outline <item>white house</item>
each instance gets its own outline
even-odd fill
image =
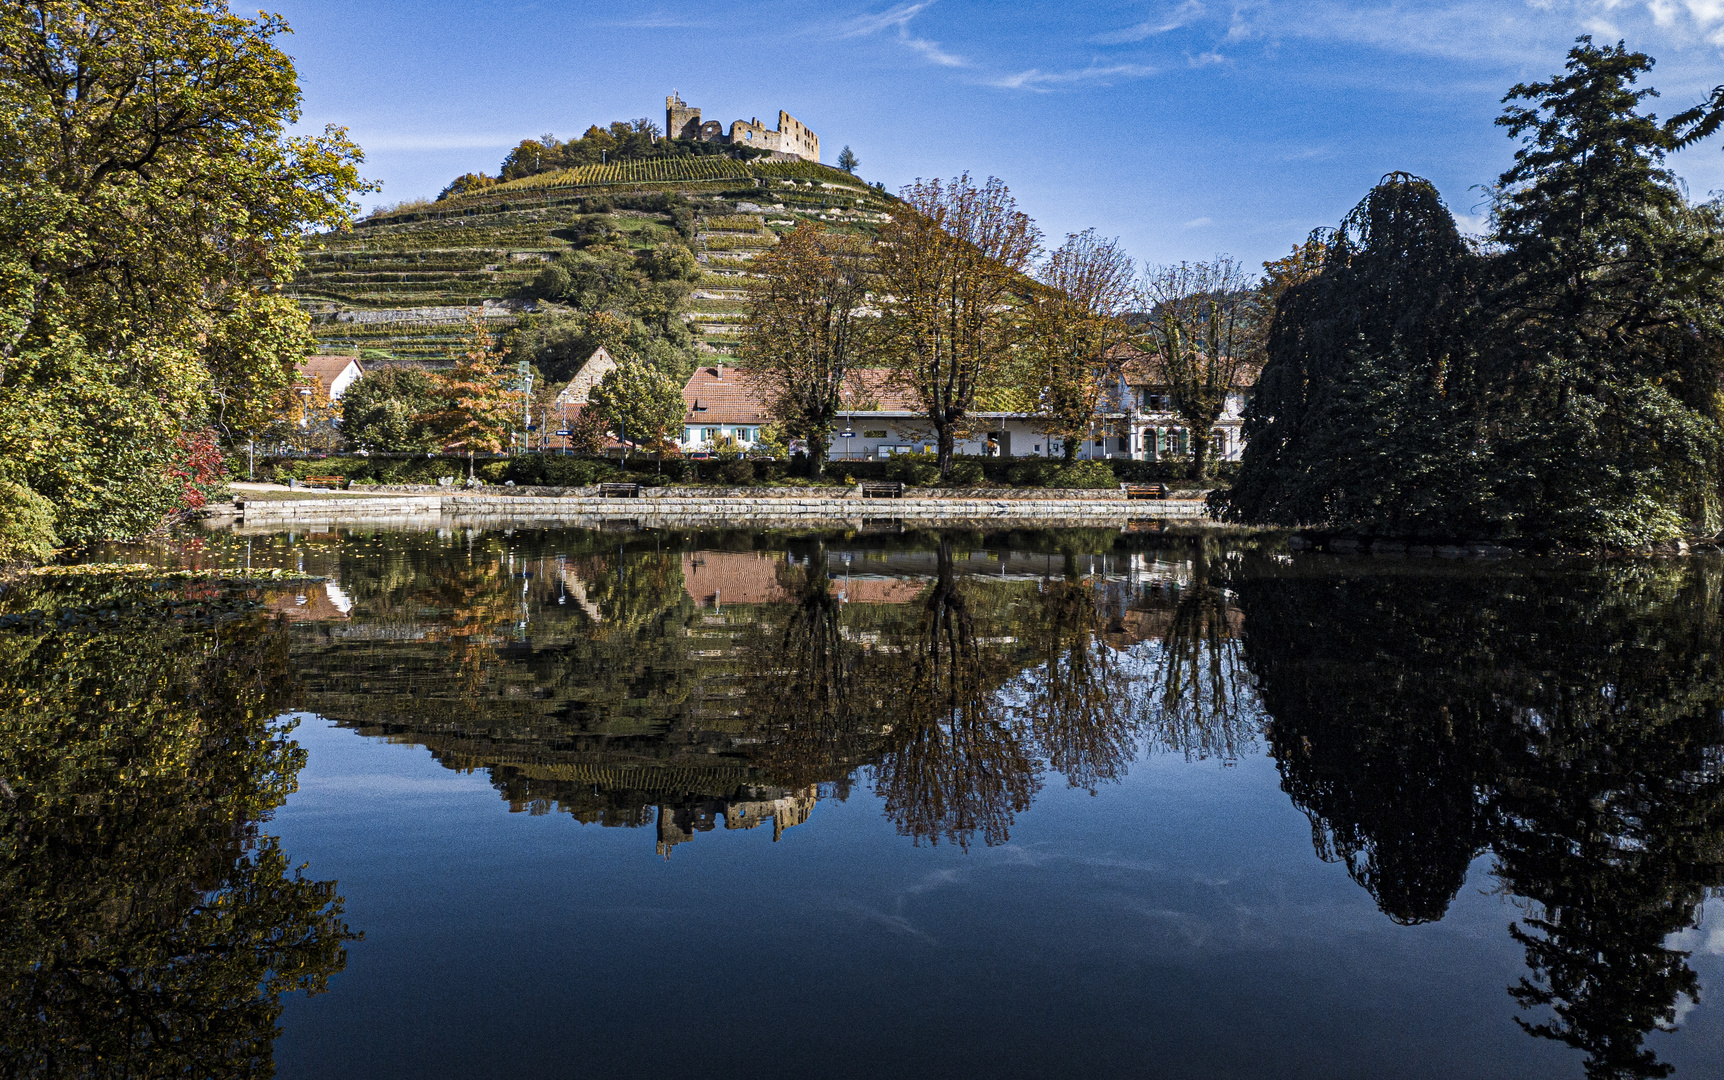
[[[1076,452],[1077,459],[1157,460],[1189,454],[1191,440],[1186,425],[1172,409],[1170,395],[1151,357],[1131,351],[1116,355],[1093,429]],[[934,430],[912,395],[892,385],[883,369],[856,370],[830,444],[832,460],[883,458],[902,453],[932,453],[937,449]],[[719,364],[699,368],[683,387],[686,410],[682,446],[685,453],[710,450],[724,437],[746,450],[758,441],[760,429],[770,423],[764,391],[752,373]],[[1019,412],[971,412],[968,435],[954,445],[958,454],[1016,457],[1062,457],[1063,439],[1046,433],[1038,416]],[[1218,460],[1237,460],[1243,451],[1242,414],[1251,390],[1251,380],[1242,379],[1215,425],[1210,453]]]
[[[315,355],[304,358],[299,368],[299,381],[304,385],[316,384],[330,401],[338,400],[349,386],[364,374],[364,370],[356,358],[344,355]]]

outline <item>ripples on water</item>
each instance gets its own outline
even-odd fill
[[[1419,1039],[1354,1006],[1298,1002],[1301,978],[1341,996],[1371,978],[1341,968],[1430,965],[1419,992],[1467,997],[1445,968],[1513,955],[1519,972],[1429,1027],[1483,1039],[1475,1053],[1447,1045],[1442,1075],[1662,1076],[1719,1074],[1724,1055],[1699,977],[1724,942],[1704,921],[1704,901],[1724,883],[1724,671],[1719,662],[1724,573],[1717,561],[1456,563],[1285,555],[1274,544],[1113,533],[775,535],[570,532],[227,535],[151,556],[173,564],[285,566],[329,579],[266,595],[184,586],[126,599],[95,586],[17,589],[1,598],[0,690],[0,1074],[249,1076],[269,1069],[287,994],[362,984],[388,1000],[446,999],[470,1011],[464,969],[428,977],[387,912],[411,907],[420,869],[384,836],[412,832],[415,793],[435,792],[483,815],[456,777],[481,776],[510,810],[621,830],[557,835],[555,865],[638,901],[710,904],[699,883],[720,858],[824,892],[821,910],[925,953],[846,952],[872,958],[839,1011],[880,1010],[879,966],[942,989],[915,1027],[858,1041],[847,1059],[822,1058],[788,1021],[747,1032],[810,1074],[952,1073],[956,1045],[990,1075],[1122,1071],[1155,1075],[1367,1075]],[[1109,956],[1083,915],[991,948],[959,924],[936,936],[909,916],[911,891],[883,909],[844,877],[864,863],[938,888],[999,866],[994,850],[1036,865],[1050,911],[1105,908],[1147,931]],[[735,945],[709,926],[676,970],[568,971],[575,988],[532,990],[588,1017],[585,1066],[616,1075],[673,1068],[753,1076],[739,1031],[696,1031],[625,1051],[601,1037],[638,1029],[586,1001],[607,981],[674,999],[720,991],[701,952]],[[1200,994],[1232,985],[1262,1011],[1183,1041],[1148,1033],[1104,1003],[1146,994],[1176,1014],[1182,977]],[[331,1010],[307,1005],[286,1023],[303,1074],[366,1073]],[[1053,1024],[988,984],[1015,979],[1010,949],[1066,957]],[[401,746],[369,773],[342,773],[381,744],[317,737],[312,766],[287,732],[296,713]],[[551,1054],[557,1031],[475,1032],[460,1037],[482,1062]],[[1202,823],[1145,785],[1156,756],[1219,800]],[[770,948],[822,972],[843,970],[845,947],[797,938],[789,914]],[[1266,949],[1265,937],[1314,941],[1281,971],[1271,955],[1242,973],[1216,950]],[[1271,918],[1316,864],[1313,854],[1352,882],[1313,886],[1306,916]],[[807,844],[691,857],[720,828],[765,845],[795,828]],[[1267,841],[1277,805],[1308,818],[1309,845]],[[486,921],[539,925],[556,905],[524,896]],[[1121,833],[1097,829],[1065,792],[1109,798]],[[411,1044],[402,1015],[366,1014],[365,1037]],[[974,887],[965,903],[1009,916],[1012,886]],[[847,987],[828,983],[785,1007],[807,1021]],[[1120,884],[1144,869],[1183,883],[1151,898]],[[625,836],[631,860],[601,870],[598,836]],[[294,870],[286,839],[346,862]],[[358,887],[380,937],[372,969],[361,937]],[[1485,939],[1473,962],[1429,928]],[[1491,1050],[1481,1032],[1513,1022],[1517,1050]],[[537,850],[493,859],[503,875],[548,858]],[[1392,933],[1344,907],[1363,890]],[[443,769],[410,776],[406,748],[422,748]],[[1255,1031],[1256,1047],[1219,1049],[1229,1028]],[[426,844],[497,825],[425,828]],[[965,1040],[1011,1046],[1024,1049],[989,1061]],[[456,872],[441,879],[456,898],[481,886]],[[326,825],[364,805],[364,831]],[[770,972],[735,973],[739,985],[771,985]],[[1221,860],[1248,881],[1204,877]],[[1022,838],[1042,803],[1047,832]],[[493,932],[465,921],[451,941]]]

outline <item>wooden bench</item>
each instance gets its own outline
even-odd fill
[[[902,498],[904,487],[903,482],[889,481],[861,481],[859,485],[861,498]]]
[[[1126,500],[1134,500],[1166,499],[1168,495],[1168,490],[1166,486],[1158,483],[1144,484],[1121,483],[1120,487]]]
[[[636,483],[601,483],[600,488],[600,498],[640,498],[640,485]]]
[[[307,477],[299,482],[303,485],[309,487],[326,487],[332,489],[341,489],[346,481],[344,476],[317,476],[315,477]]]

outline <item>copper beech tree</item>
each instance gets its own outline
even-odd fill
[[[1255,281],[1236,259],[1221,255],[1211,262],[1186,262],[1145,272],[1138,302],[1145,318],[1136,344],[1149,354],[1180,418],[1189,426],[1191,442],[1191,478],[1201,480],[1209,473],[1211,432],[1225,410],[1228,394],[1251,382],[1262,365],[1262,344],[1267,316]]]
[[[1035,402],[1039,431],[1062,440],[1065,460],[1070,461],[1095,422],[1098,406],[1107,384],[1107,351],[1129,335],[1124,316],[1134,296],[1135,264],[1114,239],[1102,239],[1093,228],[1072,235],[1046,259],[1035,276],[1045,288],[1034,290],[1022,306],[1022,388]]]
[[[1015,309],[1040,241],[1039,229],[1017,206],[1004,182],[992,177],[977,187],[966,173],[953,181],[919,180],[903,189],[879,235],[876,260],[883,352],[897,382],[915,395],[936,436],[941,479],[949,477],[956,440],[963,432],[979,391],[990,387],[1005,371],[1016,320]]]
[[[774,248],[754,261],[741,357],[766,383],[770,412],[788,436],[806,441],[812,477],[822,476],[833,425],[840,415],[842,394],[852,366],[859,357],[872,321],[865,310],[871,278],[870,253],[860,238],[827,232],[803,221]]]

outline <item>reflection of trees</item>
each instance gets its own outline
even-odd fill
[[[875,787],[901,834],[936,842],[942,837],[965,847],[979,830],[987,845],[1006,841],[1015,814],[1026,809],[1039,784],[1037,768],[986,672],[973,618],[964,593],[955,580],[950,539],[939,540],[937,576],[922,602],[919,620],[911,642],[877,669],[876,676],[898,706],[875,768]]]
[[[1083,581],[1044,581],[1039,597],[1042,606],[1030,632],[1039,664],[1022,678],[1023,713],[1034,733],[1035,744],[1051,768],[1063,774],[1071,786],[1093,790],[1098,783],[1118,780],[1135,755],[1136,731],[1128,707],[1120,656],[1097,640],[1103,626],[1096,587]]]
[[[863,649],[844,640],[841,604],[830,585],[825,544],[817,540],[801,546],[799,567],[792,558],[780,567],[780,585],[790,602],[782,613],[783,623],[758,621],[743,647],[749,661],[746,711],[751,720],[765,726],[767,737],[756,760],[771,774],[793,788],[849,771],[866,748],[866,722],[874,711],[876,688],[864,686]]]
[[[304,756],[273,720],[292,684],[285,632],[251,621],[195,629],[153,612],[88,628],[0,632],[0,772],[10,791],[0,791],[0,1074],[33,1076],[208,1077],[268,1075],[282,992],[320,989],[344,964],[347,931],[333,882],[310,882],[291,870],[277,842],[257,826],[292,790]]]
[[[1256,730],[1255,694],[1243,665],[1238,610],[1228,603],[1226,563],[1219,560],[1218,544],[1211,538],[1199,538],[1191,544],[1191,578],[1178,591],[1141,703],[1140,725],[1156,745],[1193,757],[1236,758],[1253,743]]]
[[[1678,995],[1695,993],[1695,976],[1667,936],[1691,924],[1706,889],[1724,882],[1724,761],[1717,569],[1703,565],[1615,567],[1510,576],[1465,570],[1406,572],[1372,563],[1344,577],[1265,565],[1240,577],[1240,595],[1249,616],[1246,654],[1273,722],[1268,735],[1288,792],[1311,818],[1319,853],[1342,859],[1388,914],[1405,923],[1440,918],[1477,851],[1492,848],[1499,879],[1529,910],[1510,931],[1526,950],[1529,974],[1510,992],[1525,1009],[1550,1009],[1522,1026],[1586,1051],[1589,1077],[1652,1077],[1670,1072],[1642,1044],[1647,1030],[1673,1023]]]

